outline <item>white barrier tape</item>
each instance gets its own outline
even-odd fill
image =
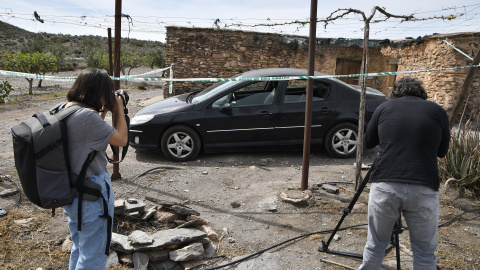
[[[470,66],[444,68],[425,70],[404,71],[390,72],[372,73],[362,74],[340,75],[331,75],[309,76],[294,76],[272,77],[243,78],[185,78],[173,79],[151,78],[143,78],[143,80],[148,81],[159,81],[182,82],[212,82],[235,81],[256,81],[279,80],[302,80],[309,79],[332,78],[361,77],[375,77],[391,75],[411,74],[415,73],[432,72],[437,71],[456,70],[468,68],[480,67],[480,65],[472,65]]]
[[[180,82],[213,82],[236,81],[256,81],[279,80],[302,80],[309,79],[332,78],[361,77],[375,77],[393,75],[411,74],[418,73],[464,69],[469,68],[480,67],[480,63],[479,65],[475,65],[458,67],[444,68],[424,70],[404,71],[359,74],[341,75],[331,75],[309,76],[293,76],[271,77],[241,78],[181,78],[177,79],[153,78],[134,78],[130,77],[124,78],[112,77],[112,80],[139,81],[157,81]],[[69,77],[58,77],[24,73],[7,71],[0,70],[0,75],[15,76],[38,79],[47,80],[73,81],[77,78]]]
[[[166,68],[155,70],[141,74],[134,75],[122,76],[120,77],[123,78],[132,77],[136,77],[148,75],[156,73],[162,72],[166,70],[171,69],[171,67],[168,67]]]
[[[33,74],[17,72],[8,71],[0,70],[0,74],[2,75],[13,76],[29,78],[47,80],[68,81],[75,81],[77,77],[61,77],[49,76],[37,74]],[[136,75],[126,76],[122,76],[121,75],[120,80],[126,80],[129,78],[138,76],[142,76],[160,72],[166,70],[170,69],[170,67],[162,69],[156,70],[142,74]],[[112,79],[114,79],[113,76]]]
[[[171,95],[173,92],[173,83],[171,80],[169,83],[169,94]],[[170,69],[170,79],[173,79],[173,68],[174,64],[171,64]]]
[[[33,74],[17,72],[8,71],[0,70],[0,75],[14,76],[21,77],[36,79],[48,80],[67,81],[72,81],[72,82],[76,80],[76,77],[61,77],[49,76],[37,74]]]
[[[454,49],[456,50],[468,58],[473,61],[473,58],[472,58],[465,53],[460,50],[459,49],[455,47],[446,40],[443,40],[443,42],[444,42],[450,46]]]

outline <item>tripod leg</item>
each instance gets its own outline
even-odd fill
[[[328,251],[328,247],[330,244],[334,236],[340,227],[344,220],[346,216],[350,213],[359,197],[366,185],[369,179],[369,178],[365,177],[365,178],[361,183],[353,198],[349,204],[348,207],[344,208],[342,217],[340,219],[336,226],[331,235],[326,243],[322,240],[322,245],[319,249],[319,251],[329,252]]]
[[[398,234],[395,235],[396,243],[396,254],[397,266],[397,270],[401,270],[400,259],[400,253],[399,242],[399,238]]]
[[[400,257],[399,237],[399,234],[403,232],[401,220],[401,215],[394,226],[392,238],[394,234],[395,240],[396,254],[397,270],[401,270]]]
[[[329,238],[326,242],[322,240],[322,246],[318,247],[318,251],[322,252],[333,253],[349,256],[353,257],[362,258],[362,254],[356,254],[340,252],[335,252],[328,249],[329,246],[334,236],[339,229],[344,220],[346,216],[350,213],[354,206],[368,182],[370,177],[371,172],[375,169],[373,165],[372,166],[361,183],[360,184],[354,196],[348,206],[348,207],[344,208],[342,217],[340,219],[332,233]]]

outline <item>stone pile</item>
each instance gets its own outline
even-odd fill
[[[140,221],[147,221],[152,224],[160,225],[165,223],[167,229],[151,232],[147,232],[140,230],[133,230],[127,235],[116,233],[112,234],[111,252],[107,266],[112,267],[119,263],[137,269],[157,269],[173,270],[188,269],[203,264],[203,260],[214,256],[217,250],[214,242],[219,242],[218,234],[201,218],[198,212],[184,205],[162,201],[147,197],[148,200],[154,201],[156,205],[147,209],[147,205],[143,201],[134,199],[120,200],[115,201],[115,216],[123,219],[130,218]]]

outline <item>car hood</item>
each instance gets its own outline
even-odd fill
[[[162,114],[176,112],[189,111],[193,108],[195,104],[193,104],[186,102],[186,97],[187,99],[188,94],[181,94],[183,95],[174,96],[147,106],[147,107],[143,108],[135,114],[136,116],[140,115],[153,114]]]

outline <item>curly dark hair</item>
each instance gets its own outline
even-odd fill
[[[393,99],[398,98],[405,96],[413,96],[421,98],[425,100],[427,99],[427,94],[420,80],[416,78],[406,76],[395,82],[393,88],[392,92],[390,94],[389,99]]]
[[[95,68],[88,68],[81,71],[74,83],[67,94],[67,101],[75,101],[89,106],[93,108],[97,111],[101,111],[103,109],[107,109],[110,111],[116,111],[117,107],[116,98],[114,91],[113,81],[107,73],[106,71]],[[104,103],[102,105],[102,97]],[[102,108],[104,104],[105,108]]]

